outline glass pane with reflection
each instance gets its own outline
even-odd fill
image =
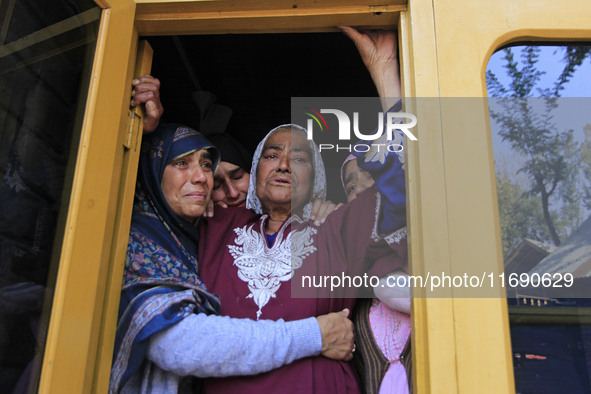
[[[0,4],[0,171],[1,175],[0,196],[0,391],[6,393],[35,392],[39,376],[56,277],[75,162],[101,12],[92,0],[2,0]]]
[[[487,81],[505,273],[509,308],[513,362],[517,392],[558,392],[591,393],[591,130],[591,45],[578,43],[564,46],[516,46],[498,51],[492,56],[487,69]]]

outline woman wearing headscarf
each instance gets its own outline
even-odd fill
[[[212,195],[212,201],[217,204],[225,208],[235,206],[245,206],[249,183],[252,157],[244,147],[234,138],[227,134],[213,134],[208,137],[219,151],[221,155],[222,159],[218,168],[214,176],[214,189]]]
[[[406,263],[405,229],[399,229],[386,237],[379,237],[378,216],[381,195],[371,188],[354,201],[333,212],[320,228],[306,220],[310,200],[325,193],[324,167],[315,145],[306,140],[304,130],[294,125],[283,125],[273,130],[259,145],[254,157],[247,206],[255,211],[236,208],[218,210],[214,218],[203,223],[201,237],[206,243],[219,246],[200,251],[203,281],[224,299],[221,310],[223,315],[256,319],[284,319],[289,321],[354,307],[355,298],[334,298],[334,294],[327,294],[328,288],[311,290],[294,287],[304,277],[321,277],[326,274],[346,272],[349,277],[367,274],[381,277],[398,268],[403,269]],[[204,380],[206,392],[273,392],[281,388],[282,392],[360,392],[361,388],[352,365],[345,362],[338,362],[310,356],[271,372],[254,376]]]
[[[353,201],[330,214],[321,228],[308,221],[311,200],[324,197],[326,190],[326,179],[322,160],[315,144],[307,140],[305,129],[295,125],[282,125],[270,131],[257,148],[253,159],[247,205],[252,211],[236,208],[217,210],[213,220],[207,220],[202,227],[201,239],[218,247],[200,251],[203,281],[224,299],[220,313],[227,316],[292,320],[353,307],[355,298],[338,298],[326,288],[312,290],[298,287],[304,277],[321,277],[325,274],[346,272],[349,277],[365,274],[381,277],[397,269],[404,269],[406,264],[406,228],[393,228],[391,234],[381,235],[382,223],[389,220],[380,220],[382,196],[374,186]],[[310,393],[339,392],[361,392],[360,383],[351,363],[337,362],[311,356],[268,373],[253,376],[222,379],[205,379],[204,386],[207,392],[239,392],[243,393],[276,392]],[[375,165],[376,178],[386,177],[394,171],[401,171],[401,162],[394,159],[386,162],[394,165],[389,169]],[[396,210],[404,209],[405,199],[400,198],[399,193],[406,193],[402,182],[402,188],[386,196],[394,200],[390,207]],[[382,74],[372,74],[374,81],[382,80]],[[357,294],[343,292],[341,296],[353,297]],[[402,140],[401,132],[397,137]]]
[[[208,291],[201,279],[197,259],[198,249],[204,249],[207,245],[197,243],[198,233],[195,225],[208,203],[213,183],[213,173],[219,161],[219,154],[213,145],[195,130],[177,125],[164,125],[145,138],[143,143],[124,276],[110,385],[110,392],[147,393],[165,393],[192,392],[193,380],[185,376],[218,376],[254,374],[272,369],[296,359],[321,353],[340,358],[351,358],[344,351],[329,353],[339,341],[327,334],[327,323],[333,335],[348,337],[343,316],[335,314],[293,322],[261,322],[217,316],[220,311],[220,298]],[[341,341],[348,347],[353,335]],[[273,348],[272,355],[266,352]]]
[[[390,235],[391,246],[379,235],[377,214],[380,210],[380,196],[374,187],[355,200],[332,213],[320,228],[306,221],[309,200],[323,197],[326,189],[324,167],[316,147],[306,139],[304,130],[294,125],[283,125],[273,130],[259,145],[254,157],[247,205],[255,211],[236,209],[219,210],[213,220],[204,223],[202,237],[206,242],[221,246],[202,251],[203,280],[224,299],[222,314],[235,317],[263,318],[292,320],[352,307],[356,301],[352,298],[321,298],[332,294],[311,292],[307,289],[298,289],[291,286],[305,276],[320,277],[327,273],[346,272],[348,276],[359,276],[365,273],[381,277],[397,268],[403,268],[406,262],[405,228]],[[224,379],[206,379],[205,386],[207,392],[271,392],[280,388],[285,392],[357,392],[361,390],[355,372],[350,364],[313,357],[300,360],[272,372],[255,376]],[[302,298],[292,296],[297,291],[302,292],[297,296]]]

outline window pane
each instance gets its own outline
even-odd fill
[[[487,68],[487,80],[502,240],[506,282],[518,283],[518,289],[507,288],[516,392],[590,392],[591,352],[590,298],[591,254],[591,98],[591,46],[577,44],[561,46],[517,46],[501,50],[492,56]]]
[[[6,0],[0,2],[0,171],[2,176],[0,190],[0,337],[0,392],[34,392],[38,380],[57,271],[63,232],[89,79],[101,11],[91,0],[63,1]]]

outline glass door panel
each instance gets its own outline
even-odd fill
[[[0,321],[0,386],[3,392],[35,391],[39,375],[56,276],[66,212],[68,207],[71,184],[101,12],[92,0],[64,1],[2,0],[0,4],[0,172],[2,176],[0,187]]]

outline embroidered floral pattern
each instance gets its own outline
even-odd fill
[[[178,141],[186,137],[192,136],[199,135],[199,133],[192,129],[184,127],[180,127],[175,131],[173,139],[173,143]]]
[[[407,229],[408,228],[404,227],[384,237],[385,241],[390,245],[394,243],[398,244],[404,239],[406,239],[407,235]]]
[[[157,157],[162,159],[163,155],[164,145],[164,141],[156,137],[154,137],[152,141],[152,146],[150,150],[150,158],[153,159]]]
[[[374,242],[378,242],[380,239],[378,232],[379,217],[381,205],[381,195],[378,191],[378,193],[376,193],[376,204],[374,214],[374,224],[372,230],[371,238]]]
[[[264,223],[266,216],[262,217],[259,230],[255,229],[255,224],[234,229],[236,234],[235,245],[227,245],[238,269],[238,277],[249,285],[250,294],[246,298],[252,298],[258,307],[257,320],[261,317],[263,308],[275,294],[280,287],[281,283],[291,279],[295,270],[301,267],[303,260],[317,249],[313,245],[312,235],[316,234],[316,229],[308,227],[302,230],[290,232],[285,237],[285,230],[292,221],[292,217],[284,224],[279,231],[272,247],[268,247],[264,231]]]
[[[397,156],[404,169],[404,150],[401,149],[403,142],[402,132],[399,130],[393,130],[392,137],[393,135],[393,140],[387,140],[387,134],[385,133],[371,145],[371,149],[365,154],[365,162],[380,162],[383,166],[389,153],[394,152]]]
[[[123,288],[126,288],[135,284],[168,284],[177,283],[181,286],[200,290],[205,287],[196,272],[195,268],[191,269],[182,262],[159,245],[140,233],[132,231],[130,234],[127,253],[128,257],[126,263]],[[191,255],[190,260],[193,267],[197,267],[197,260]]]
[[[372,231],[371,238],[374,242],[378,242],[382,237],[390,246],[394,243],[399,244],[401,240],[406,239],[407,235],[407,228],[405,227],[395,231],[391,234],[385,235],[380,236],[378,232],[379,217],[382,197],[379,191],[376,195],[376,206],[374,214],[374,225]]]
[[[410,315],[391,309],[383,303],[374,298],[369,314],[369,319],[375,341],[383,354],[391,363],[399,362],[399,357],[403,350],[409,337],[411,328]]]

